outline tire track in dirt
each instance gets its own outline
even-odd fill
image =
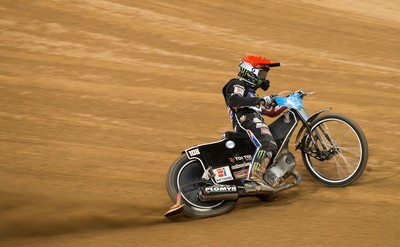
[[[6,204],[1,205],[0,210],[0,239],[27,237],[50,236],[92,231],[109,230],[124,228],[134,229],[166,223],[161,214],[165,208],[157,208],[150,204],[144,205],[137,205],[133,202],[125,202],[127,204],[98,201],[69,201],[65,202],[61,200],[46,198],[30,198],[29,195],[20,195],[16,201],[15,195],[8,195],[0,192],[2,199],[7,200]]]

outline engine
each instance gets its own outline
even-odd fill
[[[288,153],[283,155],[279,158],[275,164],[269,167],[264,175],[264,179],[267,183],[273,187],[277,186],[289,173],[289,172],[293,170],[295,166],[295,158],[292,153]]]

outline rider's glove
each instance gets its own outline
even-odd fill
[[[269,96],[265,96],[261,98],[261,103],[266,106],[271,105],[273,101],[273,98]]]

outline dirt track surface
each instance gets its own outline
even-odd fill
[[[400,74],[400,5],[398,1],[366,0],[361,5],[349,0],[329,1],[243,1],[232,3],[221,1],[132,1],[122,0],[50,1],[0,1],[0,246],[252,246],[399,246],[400,220],[399,112]],[[217,140],[223,132],[231,128],[220,90],[229,79],[236,76],[238,62],[243,55],[257,54],[281,61],[282,67],[271,70],[271,93],[287,90],[317,91],[316,95],[306,98],[305,105],[310,112],[329,107],[356,120],[363,129],[369,142],[370,155],[367,169],[356,184],[345,188],[335,189],[322,186],[307,173],[297,151],[298,169],[304,177],[301,186],[277,195],[271,201],[262,202],[254,198],[241,199],[233,211],[223,216],[198,220],[179,217],[171,221],[161,216],[172,204],[165,190],[165,176],[170,165],[181,151],[193,145]]]

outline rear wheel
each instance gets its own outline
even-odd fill
[[[307,135],[304,141],[303,147],[306,152],[302,152],[303,161],[306,167],[313,177],[322,183],[328,186],[343,187],[351,184],[357,180],[363,172],[367,164],[368,156],[368,146],[366,138],[360,127],[352,120],[344,116],[336,114],[332,114],[322,116],[313,121],[311,125],[311,135]]]
[[[197,197],[201,187],[201,183],[193,183],[196,181],[200,182],[204,171],[203,167],[198,160],[189,160],[185,154],[183,154],[172,164],[167,174],[166,188],[170,197],[173,202],[176,202],[176,196],[180,188],[182,201],[185,205],[183,212],[187,217],[209,217],[224,214],[230,211],[234,208],[236,201],[224,201],[226,200],[208,202],[202,201]]]

